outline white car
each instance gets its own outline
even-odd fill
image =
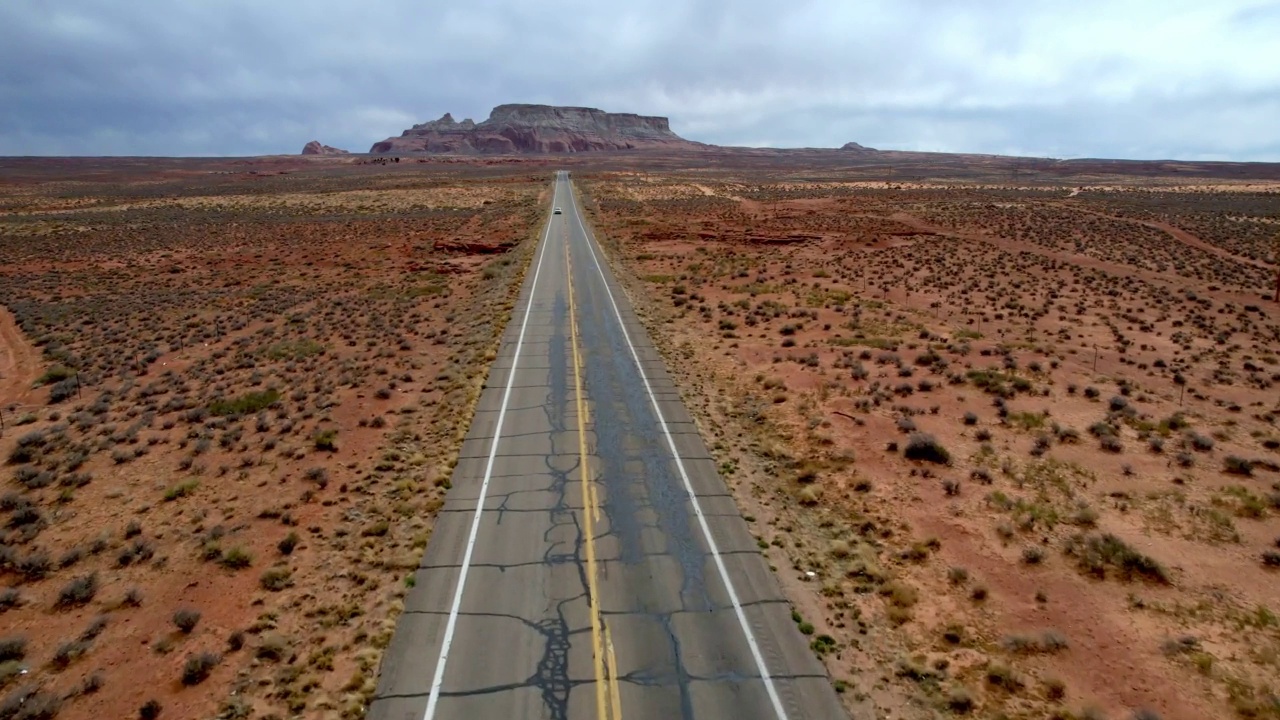
[[[552,213],[557,215],[562,214],[562,209],[559,207],[555,207]]]

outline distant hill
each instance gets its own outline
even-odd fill
[[[395,137],[374,144],[369,152],[375,154],[399,153],[520,154],[572,153],[646,149],[680,150],[709,147],[686,140],[672,132],[667,118],[626,113],[610,113],[594,108],[520,104],[506,104],[495,107],[485,121],[476,123],[469,118],[457,123],[448,112],[439,119],[414,126]]]
[[[319,141],[314,140],[307,143],[300,154],[305,155],[343,155],[350,154],[349,151],[321,144]]]

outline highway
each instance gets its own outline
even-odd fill
[[[568,175],[556,174],[553,201],[564,213],[550,215],[460,453],[450,488],[382,665],[369,716],[378,720],[493,719],[609,720],[634,719],[826,720],[846,717],[824,669],[795,625],[785,600],[653,346],[583,221]]]

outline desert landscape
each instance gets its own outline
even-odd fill
[[[386,645],[447,490],[460,443],[548,211],[551,171],[571,169],[584,209],[673,373],[751,528],[852,718],[1280,718],[1280,307],[1271,299],[1279,257],[1280,179],[1239,176],[1239,166],[1075,163],[846,151],[758,151],[487,157],[317,155],[236,160],[12,159],[0,162],[0,457],[5,464],[0,500],[0,718],[363,717]]]
[[[231,161],[10,160],[0,166],[0,461],[4,463],[0,527],[0,718],[362,717],[407,584],[427,542],[474,401],[512,304],[547,201],[545,172],[486,175],[486,164],[397,173],[379,164],[313,164],[301,158]]]
[[[1068,179],[974,167],[968,179],[948,170],[931,182],[918,165],[910,182],[856,168],[612,171],[580,177],[589,213],[631,282],[631,290],[759,541],[795,606],[794,618],[822,656],[852,717],[1117,718],[1280,718],[1280,366],[1280,307],[1274,302],[1280,183],[1091,174]]]

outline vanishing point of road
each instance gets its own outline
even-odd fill
[[[845,717],[824,669],[791,619],[791,611],[662,363],[583,221],[567,173],[557,173],[552,203],[564,211],[550,216],[463,446],[446,499],[384,660],[369,716],[378,720],[622,720],[801,720]]]

